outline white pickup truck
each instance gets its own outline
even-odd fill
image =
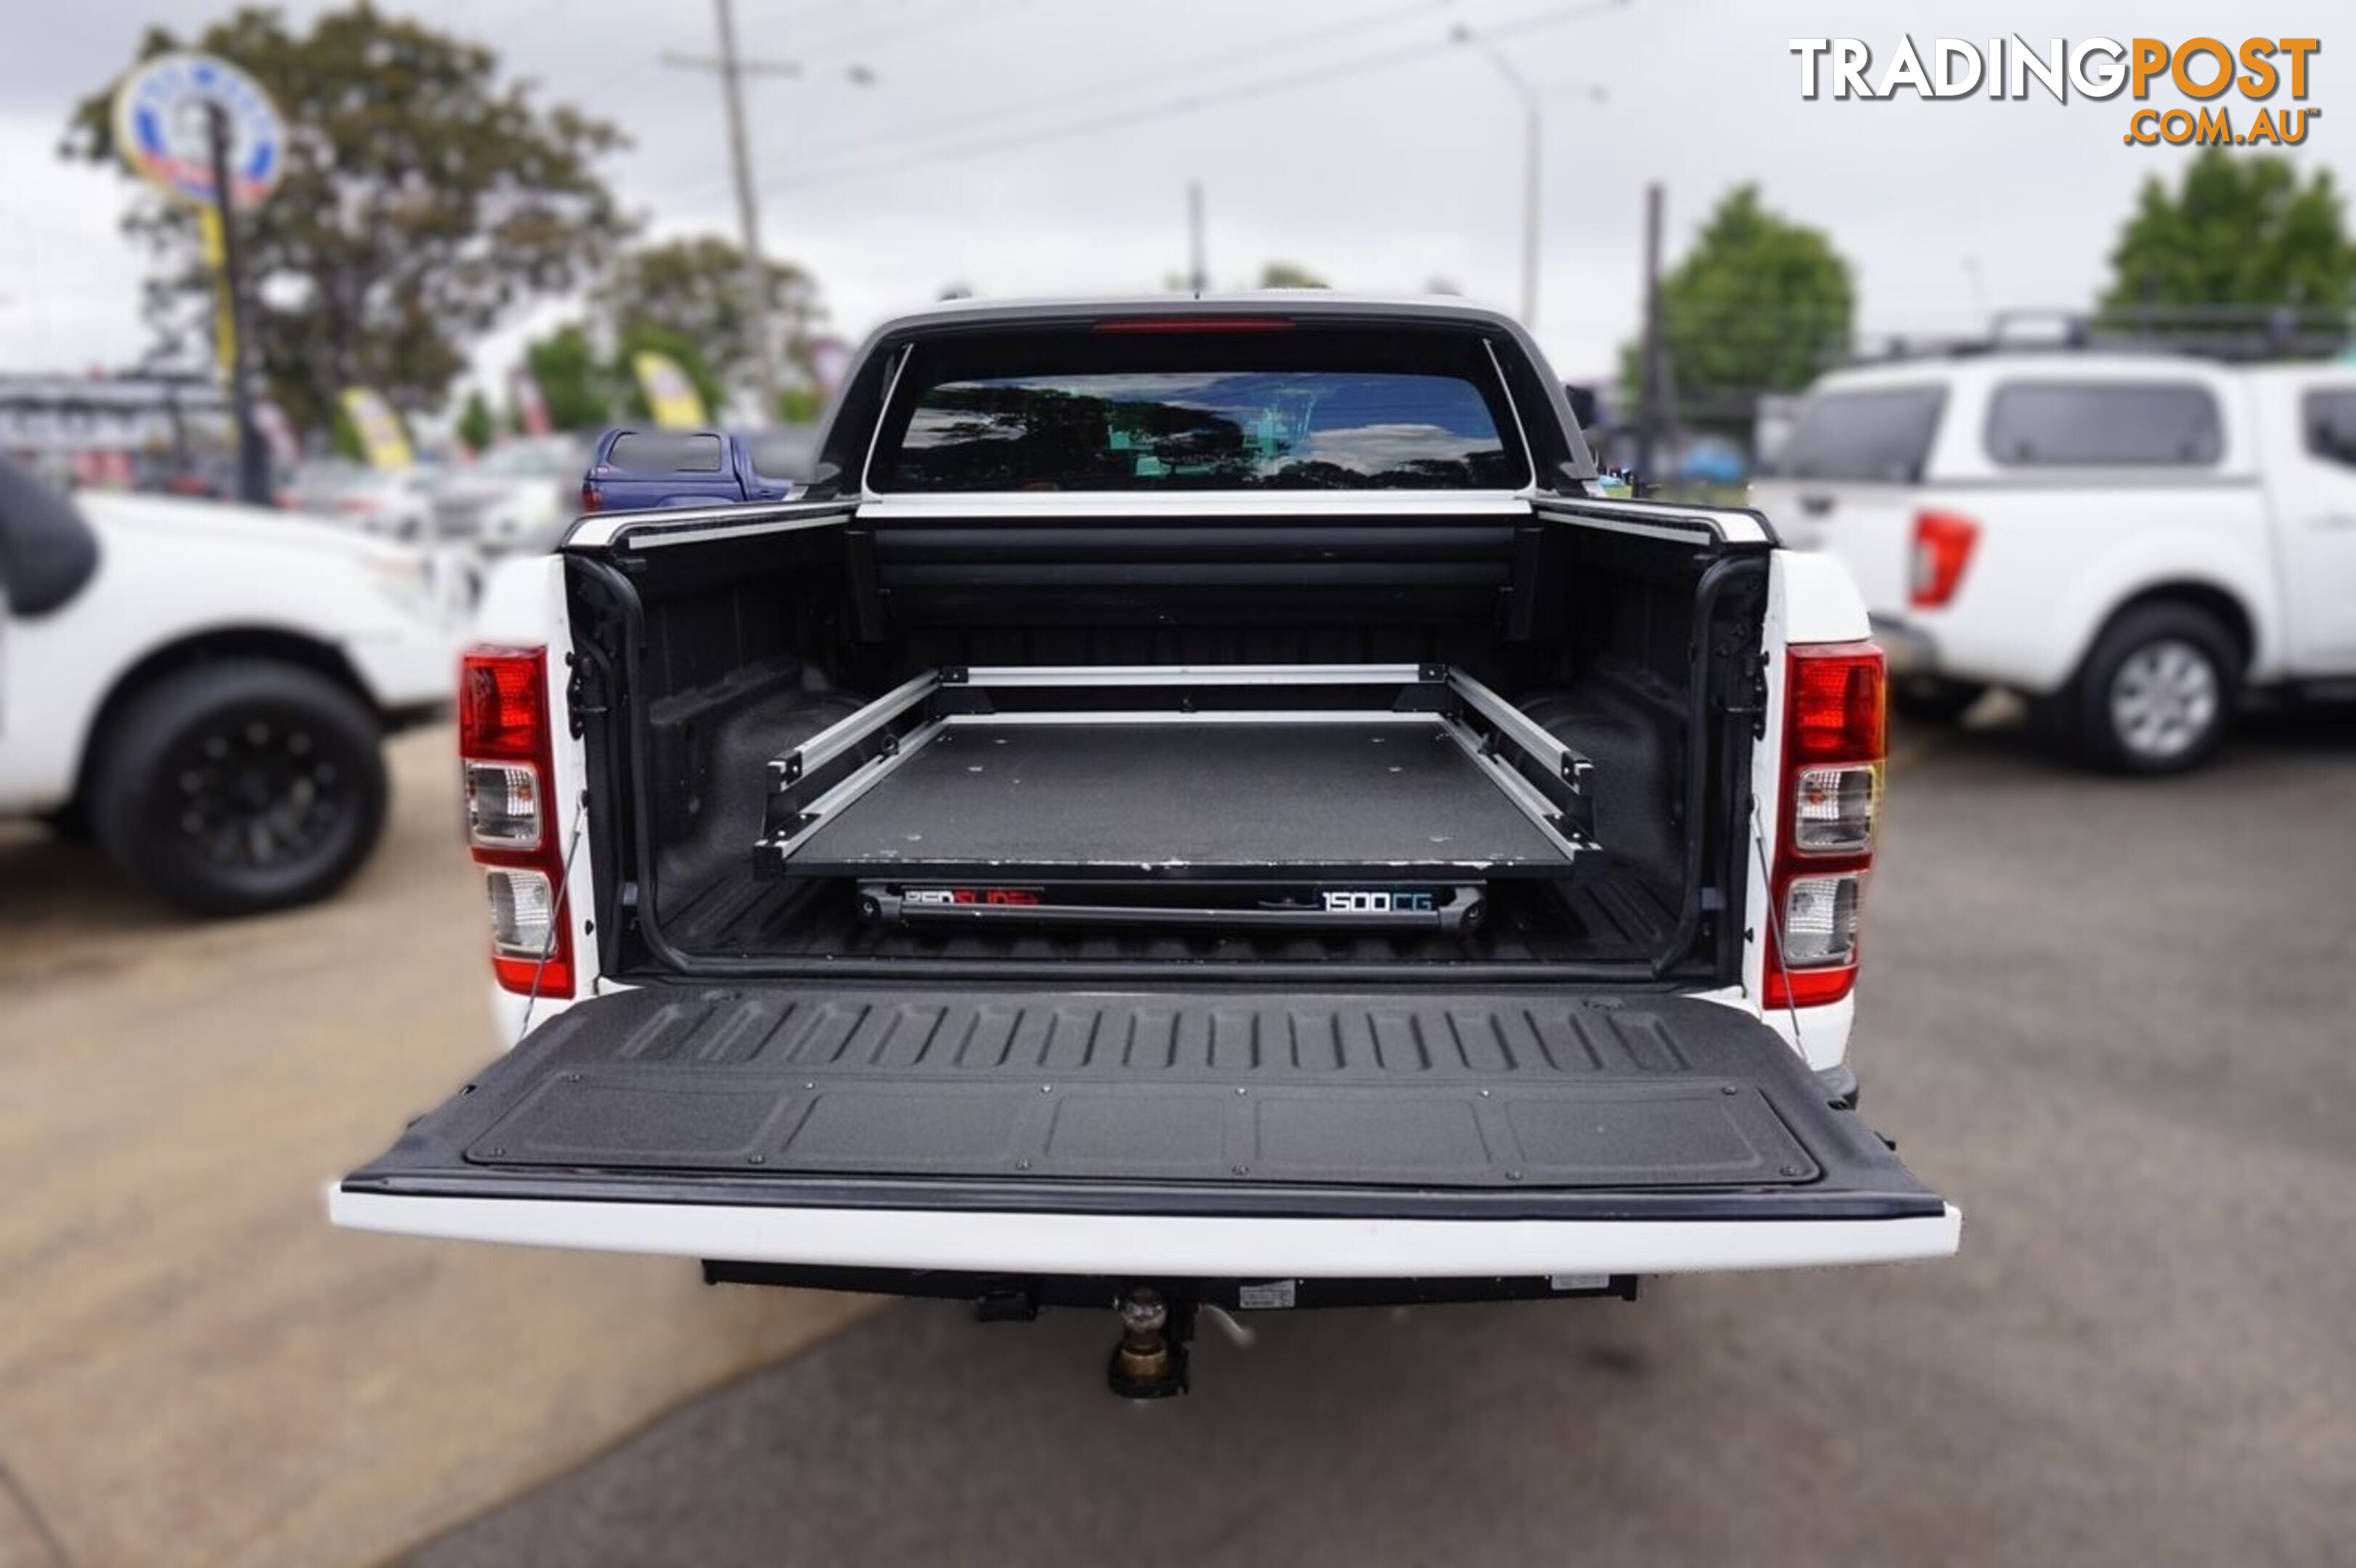
[[[862,350],[796,501],[584,517],[555,556],[501,569],[463,680],[461,745],[510,1051],[332,1192],[337,1223],[427,1236],[697,1258],[711,1280],[971,1298],[990,1316],[1027,1317],[1044,1304],[1119,1307],[1114,1389],[1141,1398],[1182,1390],[1196,1310],[1631,1294],[1643,1275],[1937,1258],[1957,1248],[1960,1221],[1859,1119],[1846,1059],[1884,752],[1882,659],[1838,564],[1783,550],[1757,514],[1604,499],[1557,379],[1510,319],[1457,304],[1286,295],[942,308],[888,325]]]
[[[387,809],[380,741],[386,729],[447,710],[461,645],[464,608],[424,553],[270,510],[155,496],[88,492],[70,499],[0,460],[0,816],[40,816],[94,837],[122,870],[187,911],[241,915],[296,904],[329,894],[367,858]]]
[[[1793,433],[1752,496],[1791,546],[1836,554],[1858,580],[1895,671],[1899,704],[1930,716],[1957,711],[1991,685],[2021,691],[2089,763],[2147,774],[2190,769],[2214,754],[2246,688],[2320,688],[2356,680],[2356,365],[2306,364],[2243,368],[2169,355],[2077,352],[2007,352],[1862,367],[1825,377],[1802,405]]]

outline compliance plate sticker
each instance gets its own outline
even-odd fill
[[[1290,1309],[1295,1306],[1297,1281],[1287,1279],[1257,1283],[1248,1282],[1239,1285],[1238,1304],[1241,1309]]]

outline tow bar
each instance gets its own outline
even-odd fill
[[[1192,1300],[1182,1299],[1173,1307],[1153,1287],[1138,1287],[1125,1293],[1115,1308],[1122,1325],[1122,1336],[1113,1349],[1108,1370],[1108,1385],[1115,1395],[1130,1400],[1164,1399],[1185,1393],[1189,1385],[1189,1351],[1196,1307]]]

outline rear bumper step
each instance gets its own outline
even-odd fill
[[[1491,1221],[1018,1213],[401,1196],[344,1189],[330,1194],[331,1215],[344,1227],[464,1240],[763,1263],[1009,1274],[1253,1278],[1449,1278],[1494,1275],[1643,1275],[1818,1266],[1944,1257],[1958,1250],[1961,1215],[1952,1205],[1924,1217],[1857,1221]]]

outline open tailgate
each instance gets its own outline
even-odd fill
[[[1775,1267],[1944,1255],[1956,1248],[1959,1219],[1821,1085],[1781,1039],[1743,1011],[1686,997],[1524,991],[1258,995],[1202,989],[1091,994],[1007,987],[765,984],[650,987],[582,1002],[551,1020],[338,1186],[330,1205],[341,1225],[423,1235],[823,1266],[1047,1274],[1394,1278]]]

